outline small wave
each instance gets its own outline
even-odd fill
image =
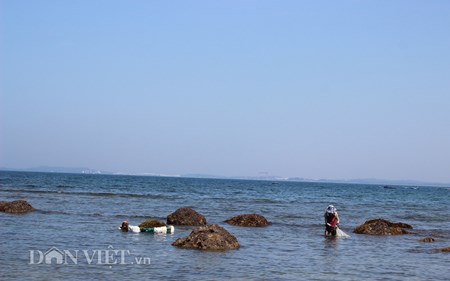
[[[419,189],[419,187],[409,186],[405,186],[402,188],[406,189],[410,189],[417,190]]]
[[[414,254],[418,254],[423,253],[430,254],[434,253],[434,250],[432,249],[422,247],[418,247],[417,245],[417,247],[409,249],[406,250],[406,252]]]
[[[125,193],[99,192],[80,192],[72,191],[50,190],[40,190],[18,189],[2,189],[0,192],[19,193],[47,194],[52,194],[75,195],[97,196],[104,197],[123,197],[127,198],[130,197],[134,197],[152,199],[177,199],[181,197],[174,195],[152,194],[147,194]]]
[[[118,214],[106,214],[95,212],[97,213],[84,213],[72,212],[53,210],[43,210],[39,209],[35,211],[40,214],[51,215],[62,215],[82,217],[99,217],[106,218],[111,217],[109,218],[131,219],[142,219],[140,220],[153,219],[162,221],[166,221],[166,217],[157,217],[149,215],[140,215]]]
[[[435,238],[439,241],[449,241],[450,239],[450,235],[447,230],[437,229],[415,229],[415,234],[422,237],[431,237]]]
[[[0,178],[0,183],[12,183],[13,181],[13,179],[9,178]]]
[[[322,228],[323,226],[323,224],[313,223],[315,224],[309,224],[295,223],[291,223],[276,221],[271,221],[271,225],[275,226],[279,226],[285,228],[305,228],[309,229]]]
[[[106,217],[113,217],[127,219],[142,219],[146,220],[151,219],[162,221],[165,221],[166,219],[166,217],[156,217],[149,215],[132,215],[120,214],[117,214],[113,215],[106,215]]]
[[[267,204],[276,203],[280,203],[281,201],[273,199],[265,198],[258,198],[260,199],[255,199],[251,200],[252,202],[257,203],[269,203]]]
[[[72,188],[75,186],[65,185],[58,185],[55,187],[60,188]]]
[[[442,221],[442,217],[440,216],[435,216],[424,214],[415,213],[413,214],[408,214],[404,216],[403,217],[404,220],[409,221],[414,221],[423,223],[438,222]]]
[[[66,212],[62,211],[49,210],[45,210],[37,209],[36,212],[39,213],[47,215],[73,215],[73,213]]]

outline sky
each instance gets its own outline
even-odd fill
[[[124,173],[201,174],[227,176],[248,176],[267,175],[316,179],[355,179],[359,178],[406,179],[450,183],[450,1],[253,1],[249,0],[233,1],[50,1],[0,0],[0,167],[25,168],[40,166],[81,167]]]

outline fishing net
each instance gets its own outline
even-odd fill
[[[336,237],[340,237],[345,238],[351,237],[339,228],[337,228],[336,231]]]

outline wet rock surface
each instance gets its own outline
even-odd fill
[[[140,224],[139,223],[139,228],[152,228],[166,226],[166,224],[157,220],[147,220]]]
[[[205,217],[194,210],[190,208],[179,208],[173,213],[168,216],[167,217],[167,224],[176,225],[182,225],[193,226],[206,225],[207,223]]]
[[[382,219],[376,219],[372,220],[369,220],[354,229],[353,232],[358,234],[375,235],[397,235],[410,234],[406,229],[412,229],[411,225],[404,223],[393,223],[389,221]]]
[[[231,225],[246,227],[264,227],[269,225],[270,223],[269,222],[264,216],[256,214],[242,214],[244,215],[239,215],[231,218],[225,221],[227,223]]]
[[[436,251],[441,252],[450,253],[450,247],[445,248],[439,249]]]
[[[229,233],[227,230],[220,226],[215,224],[211,224],[213,225],[202,226],[192,231],[188,237],[182,238],[177,239],[172,245],[177,247],[189,249],[207,250],[214,251],[220,251],[227,250],[238,249],[240,246],[235,236]]]
[[[428,243],[435,242],[435,239],[431,237],[428,237],[418,240],[418,242]]]
[[[21,214],[33,211],[35,210],[27,201],[23,200],[17,200],[15,201],[9,202],[1,201],[0,204],[0,212],[12,213]]]

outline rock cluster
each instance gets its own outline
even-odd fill
[[[35,210],[27,201],[23,200],[17,200],[15,201],[9,202],[1,201],[0,204],[0,212],[13,213],[20,214],[30,212]]]
[[[205,217],[194,210],[189,208],[179,208],[173,213],[168,216],[167,217],[167,224],[176,225],[182,225],[193,226],[206,225],[207,223]]]
[[[353,232],[358,234],[377,235],[398,235],[407,234],[410,233],[404,229],[412,229],[412,226],[404,223],[393,223],[383,219],[375,219],[373,220],[369,220],[354,229]]]
[[[172,245],[182,248],[204,250],[219,251],[235,249],[238,249],[240,246],[235,236],[231,234],[225,229],[216,224],[211,224],[213,225],[202,226],[192,231],[189,236],[182,238],[177,239]]]
[[[231,225],[247,227],[264,227],[269,225],[269,223],[267,219],[261,215],[255,214],[245,214],[243,215],[239,215],[231,218],[225,221],[227,223]]]

